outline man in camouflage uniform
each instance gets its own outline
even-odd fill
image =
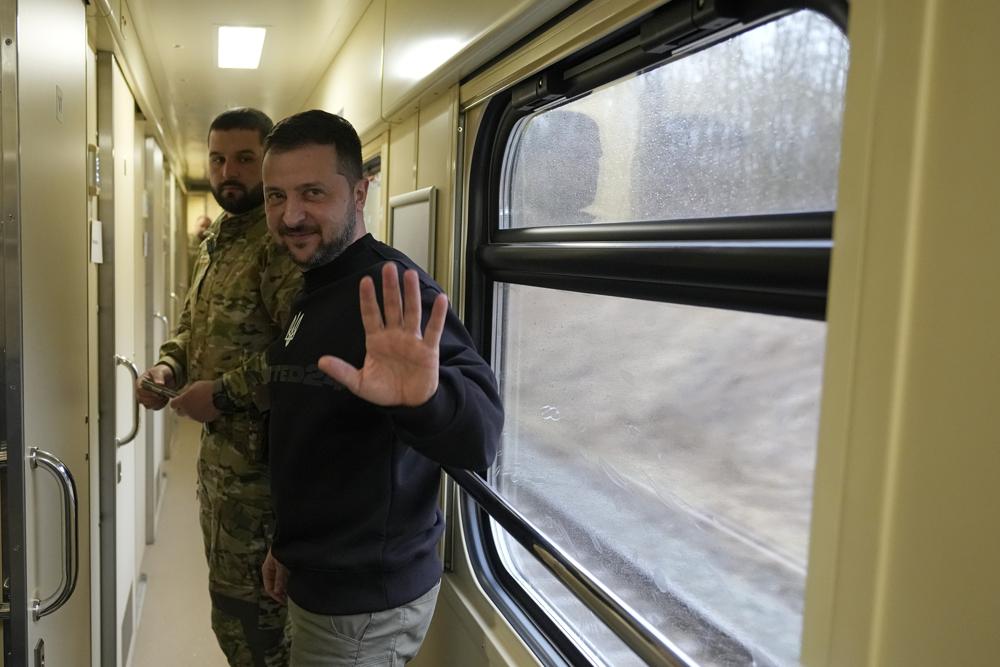
[[[244,667],[288,665],[285,607],[272,600],[263,590],[260,572],[273,528],[263,412],[266,408],[266,347],[285,329],[292,300],[301,287],[301,274],[283,249],[273,244],[266,228],[261,181],[262,143],[272,124],[268,116],[250,108],[224,112],[213,121],[209,134],[209,176],[214,196],[225,212],[211,224],[197,256],[193,278],[176,334],[161,347],[159,362],[144,373],[136,392],[142,405],[160,410],[168,400],[140,387],[144,377],[169,387],[185,387],[169,404],[180,414],[204,423],[198,465],[200,516],[208,562],[213,629],[230,665]]]

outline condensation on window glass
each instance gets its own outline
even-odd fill
[[[534,557],[516,542],[504,543],[504,550],[508,560],[518,563],[512,574],[523,584],[538,604],[552,617],[562,622],[568,636],[576,638],[576,644],[592,663],[612,667],[642,667],[647,664],[638,656],[599,618],[576,598],[574,594]],[[538,527],[547,531],[553,527],[550,522]]]
[[[512,504],[651,623],[702,664],[796,665],[799,652],[826,323],[774,316],[566,292],[518,285],[498,285],[498,371],[507,420],[491,482]],[[534,561],[505,541],[509,566],[573,628],[580,616],[537,577]]]
[[[848,50],[846,38],[828,19],[812,12],[800,12],[745,33],[700,52],[618,82],[559,107],[543,111],[522,121],[509,146],[506,174],[505,226],[518,227],[677,219],[834,210]]]

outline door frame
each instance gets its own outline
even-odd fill
[[[101,169],[101,184],[98,200],[98,217],[102,222],[103,261],[98,270],[98,322],[99,470],[99,503],[101,519],[99,531],[100,573],[100,657],[102,665],[116,665],[118,660],[117,587],[117,561],[116,544],[117,522],[117,432],[116,379],[117,367],[113,361],[117,353],[115,347],[115,239],[113,90],[112,79],[115,62],[111,52],[98,50],[96,60],[98,151],[100,164],[108,166]]]
[[[4,352],[0,375],[4,398],[0,418],[3,430],[2,469],[2,541],[2,577],[9,587],[4,600],[3,633],[4,664],[23,658],[12,654],[10,647],[28,647],[28,601],[27,580],[24,424],[23,419],[23,352],[22,343],[20,189],[19,168],[19,126],[17,4],[15,0],[4,0],[0,6],[0,88],[5,92],[0,98],[0,148],[2,163],[0,170],[0,228],[1,249],[0,292]]]

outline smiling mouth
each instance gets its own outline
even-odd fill
[[[282,229],[279,234],[284,237],[289,237],[293,238],[310,236],[315,234],[319,234],[319,229],[298,229],[294,230],[286,229]]]
[[[286,233],[282,235],[290,245],[298,246],[309,240],[313,236],[318,234],[311,232],[296,232],[294,233]]]

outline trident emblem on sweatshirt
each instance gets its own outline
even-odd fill
[[[290,324],[284,340],[286,348],[293,339],[296,334],[304,315],[304,312],[300,312],[295,315]]]

